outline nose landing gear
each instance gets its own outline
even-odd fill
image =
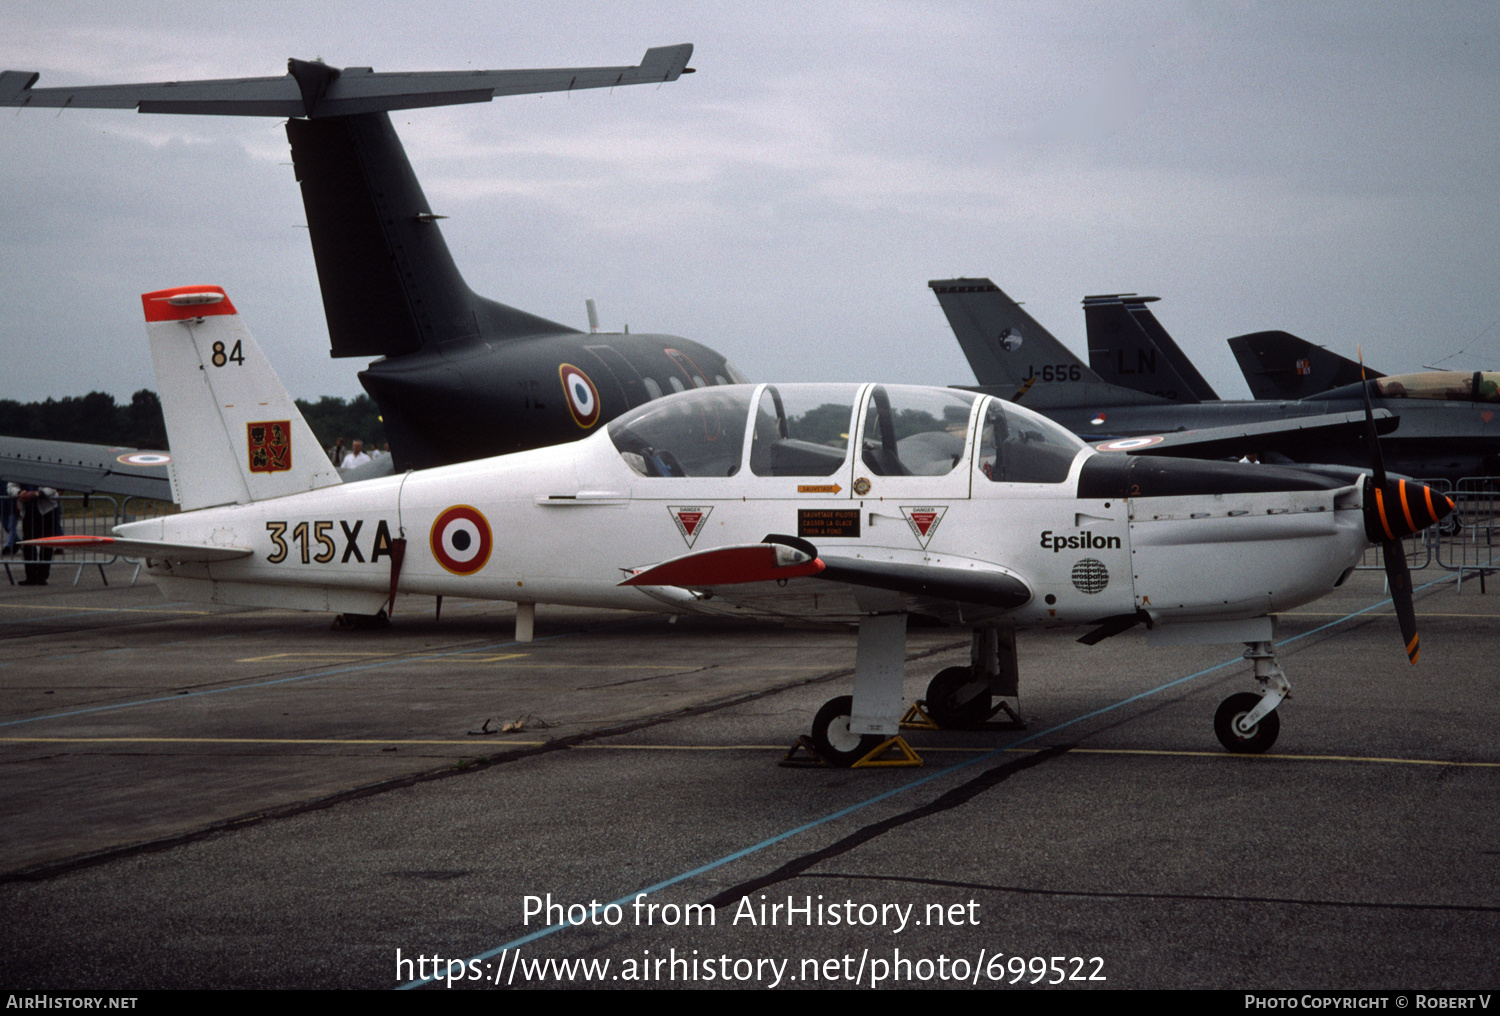
[[[1270,641],[1249,642],[1244,657],[1254,662],[1256,679],[1264,689],[1262,694],[1238,693],[1224,700],[1216,711],[1214,723],[1215,732],[1221,744],[1230,752],[1258,754],[1269,750],[1279,735],[1279,716],[1275,711],[1282,700],[1290,695],[1290,685],[1276,657],[1273,645]]]

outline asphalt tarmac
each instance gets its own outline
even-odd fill
[[[845,770],[777,766],[823,701],[848,691],[855,646],[851,631],[538,607],[536,641],[518,645],[507,604],[400,600],[390,630],[331,630],[329,616],[168,602],[117,564],[104,587],[97,569],[58,567],[44,590],[0,585],[0,914],[0,985],[19,991],[185,987],[393,988],[452,973],[455,987],[1043,986],[1078,988],[1466,989],[1500,984],[1500,596],[1430,567],[1414,573],[1423,647],[1419,666],[1407,665],[1379,573],[1361,572],[1333,595],[1279,619],[1280,657],[1295,689],[1270,755],[1227,755],[1211,730],[1218,702],[1255,686],[1239,646],[1151,649],[1136,631],[1084,648],[1073,631],[1021,633],[1023,732],[909,732],[923,767]],[[906,696],[917,699],[936,670],[968,661],[965,630],[913,628]]]

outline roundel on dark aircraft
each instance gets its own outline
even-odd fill
[[[487,519],[476,509],[465,504],[445,509],[434,522],[430,536],[430,544],[433,555],[440,565],[453,574],[468,575],[478,571],[486,564],[492,548],[492,535]]]
[[[593,383],[583,371],[570,364],[564,363],[559,366],[560,379],[565,391],[567,405],[575,421],[580,427],[589,428],[598,421],[600,412],[600,402],[597,390]]]

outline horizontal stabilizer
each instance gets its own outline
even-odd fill
[[[24,541],[23,545],[51,548],[55,550],[77,550],[110,554],[118,556],[180,562],[212,562],[232,560],[248,556],[254,552],[249,548],[213,546],[126,539],[112,537],[70,536],[56,536]]]
[[[38,73],[8,70],[0,74],[0,106],[15,106],[135,109],[143,113],[156,113],[317,118],[488,101],[498,96],[564,91],[673,81],[686,72],[693,48],[691,44],[649,48],[639,66],[427,72],[373,72],[370,67],[334,68],[317,61],[289,61],[289,72],[283,76],[77,87],[33,88]]]

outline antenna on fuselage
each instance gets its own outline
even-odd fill
[[[586,305],[590,334],[597,334],[599,331],[599,323],[595,303],[593,299],[586,299]]]

